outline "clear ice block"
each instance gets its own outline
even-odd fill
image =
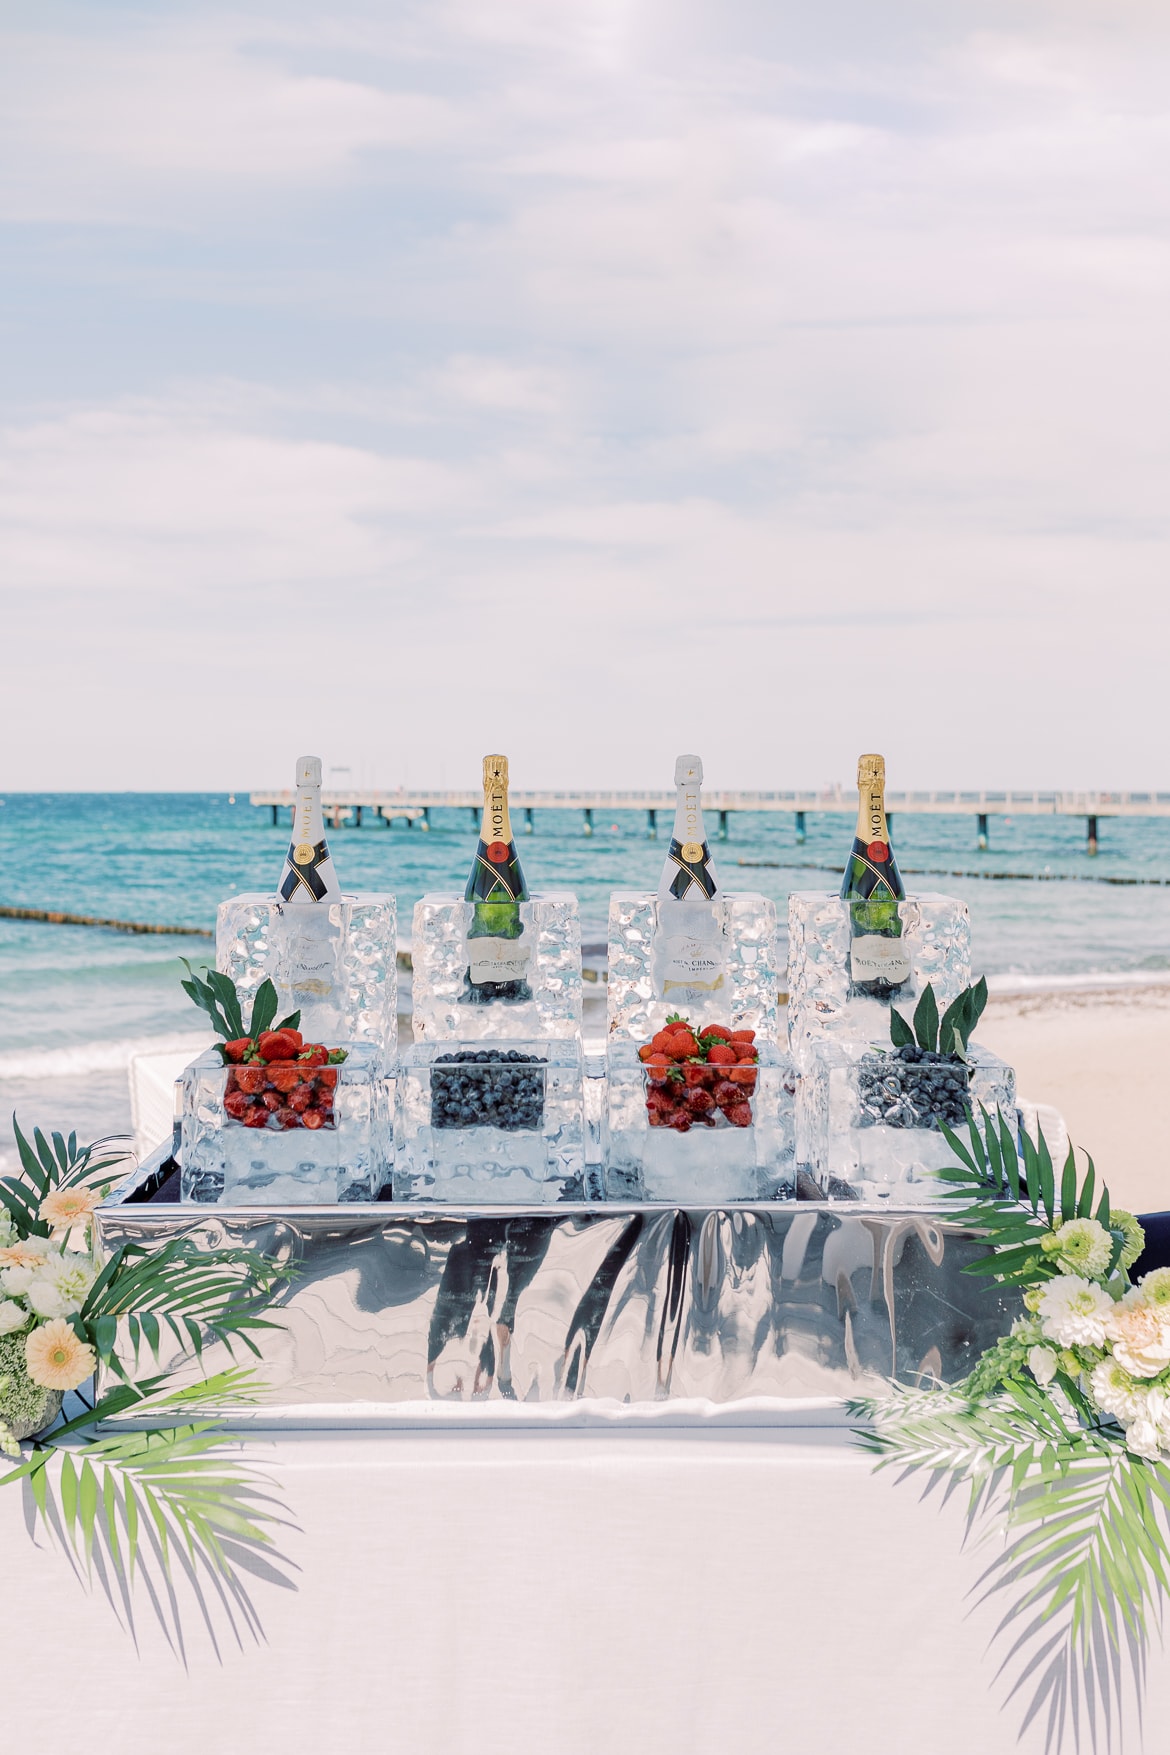
[[[800,1076],[797,1100],[797,1158],[809,1166],[827,1192],[833,1184],[847,1183],[862,1197],[918,1202],[944,1197],[945,1185],[937,1183],[933,1172],[956,1160],[940,1128],[940,1117],[962,1137],[966,1130],[965,1110],[968,1103],[977,1117],[982,1106],[993,1116],[1001,1109],[1015,1126],[1015,1077],[1013,1069],[987,1050],[971,1043],[964,1063],[906,1063],[889,1046],[829,1040],[817,1044]]]
[[[725,987],[706,1006],[683,1008],[699,1023],[723,1023],[734,1029],[755,1029],[759,1044],[777,1042],[779,982],[775,962],[775,902],[755,892],[723,893],[720,899],[727,956]],[[679,1006],[656,998],[652,972],[654,938],[658,919],[658,899],[653,893],[613,891],[610,898],[607,1018],[609,1039],[622,1038],[640,1045],[649,1040]]]
[[[472,1004],[463,999],[468,965],[467,930],[473,918],[473,905],[454,895],[429,894],[414,905],[412,938],[413,1030],[417,1042],[580,1038],[582,1013],[581,937],[577,897],[569,892],[538,893],[519,905],[525,935],[531,935],[533,952],[527,977],[532,999]]]
[[[299,1008],[304,1038],[332,1046],[356,1042],[372,1044],[380,1051],[384,1064],[392,1065],[397,1052],[397,978],[396,899],[390,894],[363,894],[344,897],[341,902],[311,908],[285,905],[275,896],[244,893],[221,903],[217,912],[216,951],[218,969],[233,979],[246,1007],[265,977],[272,979],[278,993],[278,1018]]]
[[[311,1106],[326,1113],[320,1125],[307,1125],[295,1107],[273,1112],[266,1124],[251,1127],[228,1111],[240,1075],[252,1069],[225,1066],[217,1049],[208,1049],[186,1068],[181,1081],[181,1196],[183,1201],[269,1207],[373,1200],[389,1176],[391,1147],[389,1082],[381,1074],[381,1051],[373,1044],[354,1044],[341,1065],[315,1070]],[[293,1063],[276,1063],[267,1073],[296,1069]],[[336,1074],[335,1082],[322,1075]]]
[[[515,1041],[474,1050],[441,1043],[419,1043],[404,1050],[400,1067],[393,1190],[395,1201],[416,1199],[484,1205],[544,1203],[581,1198],[584,1192],[585,1138],[582,1049],[579,1041],[563,1038]]]
[[[833,1039],[860,1041],[889,1038],[889,1003],[866,996],[848,996],[848,966],[850,927],[848,906],[835,892],[793,892],[789,898],[788,1001],[788,1045],[799,1067],[804,1066],[819,1043]],[[970,917],[966,902],[934,893],[910,894],[898,907],[912,964],[911,979],[891,1003],[908,1018],[925,984],[932,983],[941,1013],[970,982]]]
[[[795,1073],[791,1059],[769,1043],[760,1043],[754,1087],[743,1094],[751,1113],[751,1125],[737,1126],[716,1110],[713,1126],[696,1123],[686,1132],[651,1123],[648,1101],[653,1086],[632,1042],[611,1039],[608,1060],[608,1098],[605,1126],[605,1190],[607,1198],[702,1203],[772,1198],[789,1193],[794,1181],[794,1107]],[[720,1069],[710,1068],[713,1083]]]

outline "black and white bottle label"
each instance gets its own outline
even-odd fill
[[[909,979],[912,971],[910,956],[903,940],[876,934],[867,934],[853,938],[850,947],[850,963],[851,975],[854,982],[879,981],[889,985],[899,985]]]
[[[472,985],[526,980],[531,958],[530,948],[519,940],[494,937],[482,937],[467,939],[467,958]]]

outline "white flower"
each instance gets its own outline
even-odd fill
[[[1113,1237],[1097,1219],[1085,1217],[1073,1219],[1059,1226],[1052,1236],[1044,1239],[1042,1246],[1046,1253],[1054,1253],[1059,1263],[1071,1273],[1096,1279],[1107,1272],[1113,1251]]]
[[[0,1304],[0,1335],[11,1334],[23,1328],[29,1320],[29,1314],[26,1308],[22,1305],[10,1300],[2,1300]]]
[[[88,1258],[54,1252],[47,1257],[43,1265],[32,1278],[25,1295],[29,1305],[38,1316],[47,1319],[63,1317],[79,1313],[98,1273]]]
[[[1044,1336],[1062,1347],[1103,1345],[1106,1337],[1106,1323],[1115,1308],[1113,1302],[1105,1291],[1091,1281],[1070,1275],[1062,1275],[1047,1283],[1038,1302]]]
[[[1143,1418],[1134,1420],[1126,1429],[1126,1446],[1134,1454],[1151,1459],[1157,1458],[1160,1447],[1160,1435],[1158,1427],[1153,1421]]]
[[[1123,1421],[1133,1420],[1142,1415],[1145,1409],[1145,1398],[1140,1387],[1122,1365],[1114,1359],[1108,1357],[1095,1367],[1090,1377],[1090,1393],[1097,1406],[1105,1413]]]
[[[1170,1364],[1170,1306],[1152,1304],[1146,1301],[1142,1286],[1129,1291],[1112,1310],[1106,1329],[1117,1359],[1134,1377],[1147,1378],[1156,1376]]]
[[[1143,1277],[1136,1288],[1143,1302],[1154,1307],[1170,1305],[1170,1267],[1163,1267],[1152,1271]]]
[[[35,1269],[31,1266],[14,1266],[0,1271],[0,1291],[12,1297],[20,1297],[25,1294],[34,1276]]]
[[[1031,1348],[1028,1355],[1028,1367],[1036,1381],[1043,1387],[1051,1382],[1057,1371],[1057,1358],[1053,1350],[1045,1346],[1036,1345]]]

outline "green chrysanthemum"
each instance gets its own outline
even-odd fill
[[[1135,1216],[1123,1210],[1114,1209],[1110,1216],[1110,1224],[1113,1229],[1119,1229],[1123,1232],[1125,1240],[1122,1247],[1120,1258],[1120,1266],[1126,1270],[1134,1264],[1141,1254],[1145,1246],[1145,1232]],[[1170,1299],[1169,1291],[1166,1299]]]
[[[1101,1278],[1108,1270],[1113,1252],[1113,1238],[1100,1222],[1093,1218],[1085,1217],[1069,1220],[1043,1240],[1042,1247],[1046,1253],[1053,1255],[1066,1272],[1090,1279]]]

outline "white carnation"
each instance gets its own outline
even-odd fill
[[[1170,1363],[1170,1306],[1147,1302],[1142,1287],[1131,1289],[1113,1308],[1106,1328],[1116,1358],[1135,1377],[1148,1378],[1158,1376]]]
[[[21,1297],[26,1293],[36,1270],[30,1266],[13,1266],[0,1272],[0,1290],[12,1297]]]
[[[81,1311],[96,1276],[96,1269],[88,1258],[72,1254],[66,1255],[55,1252],[47,1257],[42,1267],[33,1275],[26,1293],[27,1302],[36,1314],[44,1319],[73,1315]]]
[[[1037,1345],[1031,1348],[1028,1355],[1028,1367],[1036,1381],[1043,1387],[1050,1383],[1054,1377],[1058,1368],[1058,1361],[1055,1352],[1049,1347]]]
[[[1101,1287],[1088,1280],[1072,1275],[1061,1275],[1044,1285],[1038,1306],[1044,1335],[1062,1347],[1102,1346],[1106,1337],[1106,1324],[1115,1307],[1111,1298]]]
[[[1135,1420],[1145,1412],[1145,1397],[1140,1387],[1119,1362],[1107,1357],[1093,1369],[1090,1378],[1090,1393],[1097,1406],[1105,1413],[1121,1421]]]
[[[0,1336],[16,1332],[28,1323],[29,1313],[23,1305],[11,1300],[2,1300],[0,1304]]]
[[[1139,1418],[1130,1423],[1126,1430],[1126,1446],[1134,1454],[1150,1459],[1157,1458],[1160,1450],[1161,1436],[1158,1426],[1151,1420],[1144,1418]]]

